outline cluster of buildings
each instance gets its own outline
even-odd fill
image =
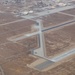
[[[12,9],[12,12],[15,12],[20,15],[25,15],[32,14],[34,12],[40,12],[44,10],[45,11],[46,10],[47,12],[47,8],[49,10],[59,7],[67,6],[69,1],[69,0],[64,1],[66,0],[0,0],[0,4],[5,5],[7,5],[7,8],[14,9],[16,10],[13,11]]]
[[[0,0],[0,3],[8,4],[9,3],[11,4],[14,3],[18,4],[17,3],[23,4],[27,4],[30,3],[28,4],[32,3],[36,5],[45,4],[47,5],[50,4],[62,2],[66,2],[70,0]]]

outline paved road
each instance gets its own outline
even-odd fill
[[[21,17],[28,19],[35,19],[33,18],[44,16],[49,14],[56,13],[61,11],[70,9],[75,8],[75,5],[71,6],[61,7],[50,10],[46,11],[48,10],[42,12],[36,13],[37,15],[35,16],[31,15],[33,16],[30,15],[26,15]]]
[[[66,24],[66,26],[70,24],[71,23],[75,22],[75,20],[68,22],[55,26],[48,28],[42,29],[42,25],[40,20],[37,21],[39,24],[38,28],[39,26],[39,31],[28,34],[26,34],[20,37],[16,38],[8,39],[15,42],[16,41],[26,38],[36,35],[40,34],[39,35],[39,39],[38,37],[39,43],[40,48],[39,49],[35,49],[34,52],[34,54],[42,57],[46,56],[46,52],[45,43],[44,36],[42,32],[53,29],[63,26],[65,26]],[[37,52],[37,53],[36,54],[36,52]]]
[[[59,13],[70,16],[75,17],[75,15],[74,15],[67,13],[63,12],[59,12]]]
[[[75,54],[75,49],[73,49],[69,51],[59,55],[51,59],[52,61],[57,62],[73,54]]]
[[[34,67],[35,68],[38,70],[42,70],[48,67],[54,63],[53,61],[48,60]]]
[[[47,60],[46,61],[42,63],[35,66],[34,68],[36,68],[38,70],[43,70],[48,67],[52,65],[56,62],[58,62],[67,57],[71,55],[75,54],[75,49],[73,49],[69,51],[59,55],[51,59],[49,59],[45,57],[42,58]]]
[[[43,37],[42,28],[42,24],[41,20],[37,20],[37,21],[39,24],[39,38],[40,42],[39,40],[40,44],[40,49],[38,51],[37,49],[35,50],[34,51],[34,55],[38,55],[39,56],[44,57],[45,53],[45,49],[44,42],[45,44]],[[38,53],[35,54],[36,51]]]
[[[75,22],[75,21],[67,22],[69,23],[60,24],[60,25],[48,28],[42,30],[42,25],[40,21],[41,20],[38,20],[39,26],[39,31],[37,32],[32,33],[22,36],[18,38],[13,39],[13,41],[17,41],[28,37],[32,37],[31,36],[39,34],[40,36],[39,35],[40,40],[39,38],[40,42],[40,47],[41,47],[38,51],[36,48],[35,52],[39,51],[38,52],[38,56],[44,57],[45,52],[46,54],[45,48],[46,50],[44,43],[45,43],[43,33],[41,32],[45,31],[56,28],[62,26],[66,25],[70,23]],[[64,7],[61,9],[62,8],[56,9],[55,8],[52,12],[51,10],[49,14],[51,13],[55,13],[53,12],[58,11],[56,12],[64,10],[74,8],[74,6],[66,6],[68,7]],[[60,56],[58,57],[53,59],[55,60],[51,59],[54,61],[58,61],[58,58],[60,60],[62,56]],[[19,20],[17,21],[11,22],[8,24],[12,23],[21,21],[23,20]],[[44,11],[40,16],[43,15],[45,15]],[[48,14],[47,12],[46,14]],[[9,23],[5,23],[7,24]]]
[[[18,20],[6,23],[2,24],[0,24],[0,26],[6,25],[18,22],[26,20],[27,19],[22,19]]]
[[[18,37],[13,37],[7,40],[14,41],[15,42],[26,38],[39,34],[41,32],[37,31],[39,32],[35,32],[27,34],[22,35]]]
[[[5,75],[3,70],[1,66],[0,67],[0,75]]]
[[[40,31],[35,32],[26,34],[17,38],[12,38],[13,41],[16,41],[26,38],[39,34],[41,34],[41,38],[42,36],[42,32],[53,29],[63,26],[67,25],[65,26],[67,26],[71,23],[75,22],[75,20],[74,20],[64,23],[61,24],[56,26],[46,28],[42,29],[40,26],[42,25],[39,23],[40,24],[39,27]],[[42,45],[42,44],[41,43],[41,45]]]
[[[68,26],[70,24],[75,22],[75,19],[61,24],[59,24],[59,25],[46,28],[42,29],[42,32],[53,29],[64,26]]]

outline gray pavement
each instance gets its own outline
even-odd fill
[[[39,38],[40,42],[39,40],[40,44],[40,49],[38,50],[39,49],[34,50],[34,55],[37,55],[41,57],[44,57],[45,55],[44,42],[42,30],[42,24],[41,20],[37,20],[38,24],[39,22],[38,28],[39,26]]]
[[[33,19],[37,17],[45,16],[46,15],[55,13],[66,10],[70,9],[75,8],[75,5],[71,6],[68,6],[56,8],[49,10],[48,10],[41,12],[35,14],[38,14],[34,16],[32,15],[27,15],[21,17],[28,19]]]
[[[6,25],[10,24],[15,23],[26,20],[27,19],[21,19],[19,20],[18,20],[6,23],[2,24],[0,24],[0,26]]]
[[[39,26],[39,31],[37,32],[31,33],[18,38],[14,39],[14,41],[17,41],[22,39],[25,38],[38,34],[41,36],[39,36],[40,40],[39,38],[40,42],[40,48],[39,49],[35,49],[34,51],[34,55],[36,55],[45,59],[46,59],[46,61],[34,67],[37,68],[35,69],[42,70],[53,64],[55,62],[57,62],[73,54],[75,54],[75,50],[74,49],[72,50],[57,56],[51,59],[49,59],[45,57],[45,53],[46,53],[44,44],[45,42],[43,37],[44,37],[42,32],[48,30],[56,28],[61,26],[68,25],[69,25],[69,23],[75,22],[75,20],[69,22],[63,23],[65,24],[60,24],[60,25],[48,28],[42,30],[42,25],[40,20],[38,20]],[[55,10],[49,11],[47,13],[47,11],[39,13],[37,14],[40,15],[35,17],[37,17],[49,14],[61,11],[68,9],[74,8],[74,6],[66,6],[68,7],[64,7],[57,9],[53,9]],[[29,19],[32,18],[34,17],[29,17]],[[71,14],[71,16],[72,16],[72,15]]]
[[[5,75],[3,70],[1,66],[0,67],[0,75]]]
[[[64,26],[67,26],[73,23],[75,23],[75,19],[67,22],[62,23],[58,25],[46,28],[42,29],[42,32],[49,30],[51,30],[57,28]]]
[[[48,67],[54,63],[53,61],[48,60],[34,67],[35,68],[38,70],[42,70]]]
[[[52,61],[57,62],[71,55],[75,54],[75,49],[73,49],[71,50],[66,52],[55,57],[51,59]]]
[[[58,62],[65,58],[66,58],[71,55],[75,54],[75,49],[71,49],[73,50],[68,51],[57,56],[51,59],[44,57],[42,58],[45,59],[46,59],[46,61],[42,63],[35,66],[34,68],[36,68],[38,70],[45,70],[43,69],[47,68],[52,65],[56,62]]]
[[[58,12],[65,15],[67,15],[75,17],[75,15],[73,15],[68,13],[62,12]]]
[[[38,32],[35,32],[27,34],[22,35],[18,37],[13,37],[7,40],[14,41],[15,42],[26,38],[39,34],[39,30]]]

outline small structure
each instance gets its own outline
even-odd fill
[[[34,12],[31,10],[27,13],[32,14]]]
[[[28,11],[23,11],[25,12],[22,12],[23,15],[28,15]]]
[[[66,6],[68,4],[62,3],[58,3],[59,6]]]

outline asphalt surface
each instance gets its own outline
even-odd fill
[[[59,55],[51,59],[52,61],[57,62],[73,54],[75,54],[75,49],[73,49],[69,51]]]
[[[65,58],[66,58],[71,55],[75,54],[75,49],[71,50],[62,54],[59,55],[51,59],[43,58],[47,60],[46,61],[40,64],[35,66],[34,68],[36,68],[38,70],[45,70],[43,69],[47,68],[52,65],[56,62],[58,62]]]
[[[22,36],[22,35],[19,37],[13,37],[8,40],[13,41],[15,42],[26,38],[39,34],[39,32],[33,32],[35,33],[25,34]]]
[[[0,24],[0,26],[6,25],[18,22],[26,20],[27,19],[22,19],[18,20],[6,23],[2,24]]]
[[[40,43],[40,48],[35,50],[33,50],[39,54],[34,54],[39,56],[43,58],[44,58],[45,50],[44,41],[44,37],[42,32],[52,29],[54,29],[62,26],[69,25],[71,23],[75,22],[75,20],[64,23],[53,27],[42,29],[42,25],[40,20],[38,20],[39,26],[39,31],[37,32],[31,33],[15,39],[13,40],[16,41],[20,40],[24,38],[31,37],[31,36],[39,34],[39,41],[40,39],[39,43],[40,41],[39,45]],[[44,70],[42,69],[46,68],[51,65],[55,62],[57,62],[73,54],[75,54],[75,50],[74,49],[72,50],[57,56],[51,59],[49,59],[46,61],[34,67],[39,70]],[[61,9],[56,9],[51,12],[49,14],[51,13],[55,13],[56,10],[58,11],[56,12],[68,9],[74,8],[74,6],[70,7],[72,6]],[[45,15],[49,13],[43,12],[44,13],[40,14],[40,16],[43,15]],[[72,16],[71,14],[70,16]]]
[[[38,70],[42,70],[48,67],[54,63],[53,61],[48,60],[34,67],[35,68]]]
[[[0,67],[0,75],[5,75],[3,70],[1,66]]]
[[[39,38],[40,42],[39,40],[40,44],[39,42],[40,46],[40,49],[38,51],[37,49],[34,51],[38,53],[36,54],[34,52],[34,55],[37,55],[43,57],[45,56],[45,51],[44,46],[44,42],[42,30],[42,26],[41,22],[42,24],[41,20],[37,20],[37,21],[39,24]]]
[[[45,16],[46,15],[55,13],[66,10],[70,9],[75,8],[75,5],[71,6],[68,6],[56,8],[51,10],[47,10],[42,12],[36,13],[37,15],[35,16],[31,15],[33,16],[30,15],[26,15],[21,17],[28,19],[32,19],[33,17],[33,19],[37,17]]]

